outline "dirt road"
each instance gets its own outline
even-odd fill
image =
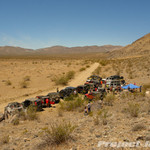
[[[76,87],[76,86],[84,84],[88,76],[89,77],[92,73],[99,65],[99,63],[93,63],[95,64],[91,65],[91,67],[86,69],[87,70],[83,71],[80,73],[76,75],[75,74],[75,78],[69,82],[67,86],[71,86]],[[30,97],[34,97],[38,95],[46,95],[50,92],[55,92],[57,87],[56,88],[48,91],[45,91],[43,92],[30,95],[27,97],[28,96],[24,96],[17,98],[16,97],[14,101],[9,101],[12,102],[21,102],[25,100],[26,98]],[[5,103],[2,103],[0,106],[0,112],[4,113],[2,112],[4,112],[4,107],[7,106],[7,105],[9,102]],[[61,86],[58,87],[60,91],[62,89],[66,87]]]

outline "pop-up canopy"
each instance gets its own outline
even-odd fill
[[[122,87],[124,89],[129,89],[127,88],[133,89],[140,88],[140,86],[137,86],[133,84],[129,84]]]

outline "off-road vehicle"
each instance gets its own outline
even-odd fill
[[[59,92],[50,92],[52,93],[48,93],[47,96],[49,97],[51,105],[53,103],[59,103],[60,99],[60,95]]]
[[[100,76],[96,75],[92,75],[86,79],[89,80],[97,80],[101,81],[102,79]]]
[[[76,88],[78,93],[84,94],[88,93],[88,89],[89,90],[87,85],[78,85],[80,86],[76,86],[78,87]]]
[[[76,89],[75,87],[65,87],[67,88],[63,89],[59,92],[60,98],[64,99],[66,97],[72,94],[73,94]]]
[[[24,109],[26,109],[31,105],[37,107],[38,112],[39,111],[42,110],[42,104],[40,99],[36,98],[29,98],[27,99],[21,103]]]
[[[4,109],[4,114],[6,120],[10,114],[11,117],[12,116],[16,113],[22,110],[23,108],[21,103],[15,102],[11,102],[13,103],[9,103]]]

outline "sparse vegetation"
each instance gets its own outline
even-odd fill
[[[24,81],[20,82],[21,89],[22,88],[27,88],[29,84],[29,82],[25,81]]]
[[[37,115],[37,108],[35,106],[31,105],[27,108],[27,119],[32,120],[36,120],[38,116]]]
[[[80,68],[79,72],[80,70],[80,72],[86,70],[86,68],[85,67],[81,67],[83,68]]]
[[[24,79],[24,81],[30,81],[30,76],[26,76],[22,79]]]
[[[9,135],[3,135],[1,139],[1,144],[5,144],[9,143],[10,138]]]
[[[103,125],[107,125],[107,118],[111,116],[113,114],[108,114],[108,110],[110,109],[108,109],[102,108],[104,109],[100,109],[97,113],[97,115],[101,117]]]
[[[76,126],[70,124],[72,123],[68,122],[68,123],[64,121],[62,123],[59,121],[60,122],[56,121],[58,122],[54,122],[50,125],[50,129],[49,129],[46,131],[47,135],[47,139],[50,143],[57,144],[57,145],[63,142],[65,142],[69,137],[70,139],[71,134],[76,127]]]
[[[7,80],[6,83],[6,85],[12,85],[12,82],[9,80]]]
[[[138,117],[140,106],[138,103],[128,103],[128,110],[132,117]]]

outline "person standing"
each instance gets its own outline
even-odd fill
[[[85,116],[88,115],[87,109],[85,105],[84,114]]]
[[[91,110],[91,106],[90,101],[87,106],[88,106],[88,112],[89,114]]]

